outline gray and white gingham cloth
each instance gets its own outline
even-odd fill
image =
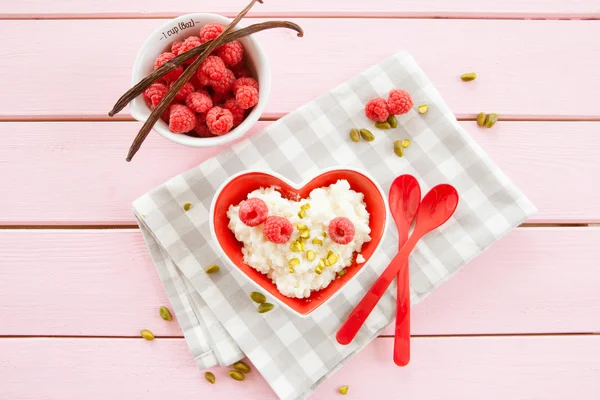
[[[354,354],[370,342],[393,320],[395,313],[395,289],[389,289],[352,343],[343,347],[336,342],[335,333],[345,318],[397,252],[397,235],[395,225],[391,223],[380,248],[362,272],[345,286],[339,296],[303,320],[278,307],[266,314],[259,314],[247,295],[255,289],[226,259],[222,259],[209,230],[209,210],[216,190],[230,176],[246,169],[271,169],[299,183],[328,167],[349,166],[364,169],[379,182],[386,193],[395,176],[408,173],[418,178],[423,194],[438,183],[450,183],[457,188],[460,198],[456,214],[440,229],[427,235],[414,250],[410,259],[411,301],[416,305],[463,266],[535,212],[535,208],[461,127],[435,88],[411,56],[402,52],[380,63],[267,127],[263,132],[241,142],[214,158],[170,180],[134,202],[134,211],[159,274],[195,360],[201,369],[217,365],[226,366],[247,356],[282,400],[303,399]],[[414,110],[398,117],[398,129],[382,132],[373,129],[377,139],[373,142],[351,143],[348,133],[352,128],[373,126],[364,115],[365,102],[376,96],[386,97],[391,88],[403,88],[411,94],[416,104],[429,104],[429,111],[422,116]],[[402,159],[394,155],[392,141],[410,137],[411,143]],[[219,273],[207,275],[203,269],[214,263],[223,267]],[[193,205],[187,213],[182,206],[189,202]]]

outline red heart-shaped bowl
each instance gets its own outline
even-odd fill
[[[332,298],[354,277],[360,272],[380,245],[388,223],[387,202],[382,190],[378,184],[364,173],[353,169],[344,168],[325,171],[307,182],[297,185],[273,172],[255,171],[246,171],[232,177],[222,185],[215,195],[211,208],[210,222],[212,233],[223,253],[246,277],[263,291],[268,293],[282,305],[300,316],[305,317]],[[353,190],[363,193],[367,210],[370,215],[371,241],[364,244],[360,253],[366,260],[360,264],[354,264],[347,268],[347,273],[340,278],[336,278],[324,289],[313,292],[309,298],[301,299],[287,297],[280,293],[274,283],[265,275],[244,263],[242,251],[243,244],[236,239],[234,233],[228,228],[229,220],[227,212],[230,205],[236,205],[247,198],[248,193],[260,188],[276,187],[285,198],[296,200],[307,197],[313,189],[331,185],[341,179],[347,180]]]

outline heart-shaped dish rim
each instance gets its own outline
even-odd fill
[[[275,172],[264,170],[247,170],[234,175],[227,179],[216,192],[212,202],[209,217],[211,233],[222,256],[248,280],[261,290],[266,292],[282,306],[300,317],[307,317],[315,310],[333,299],[347,283],[362,271],[381,244],[389,223],[389,209],[386,196],[377,182],[365,172],[357,169],[345,167],[337,167],[324,170],[310,179],[298,184]],[[226,213],[230,205],[236,205],[247,198],[248,194],[256,189],[274,186],[278,187],[285,198],[306,198],[313,189],[330,185],[341,179],[347,179],[352,189],[362,193],[370,216],[369,221],[371,241],[364,244],[360,253],[365,259],[364,263],[351,265],[344,276],[335,279],[324,289],[314,292],[306,299],[300,299],[287,297],[280,293],[275,284],[266,276],[243,262],[243,255],[241,251],[243,244],[236,239],[234,233],[228,228],[229,220]],[[230,188],[235,190],[229,193]]]

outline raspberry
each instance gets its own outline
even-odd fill
[[[209,129],[207,125],[206,124],[206,114],[198,114],[197,117],[197,121],[196,125],[194,129],[195,134],[199,137],[208,138],[206,137],[211,137],[215,136]]]
[[[184,70],[182,66],[179,66],[174,69],[168,73],[163,76],[164,81],[167,83],[173,82],[177,80],[183,73]]]
[[[224,78],[218,82],[214,81],[210,83],[215,92],[219,94],[226,94],[230,93],[234,85],[235,80],[235,76],[232,71],[227,69]]]
[[[177,41],[171,44],[171,52],[176,55],[176,56],[180,54],[180,49],[183,43],[183,41]]]
[[[250,71],[246,67],[243,63],[240,63],[236,65],[231,67],[232,70],[237,78],[246,77],[251,77],[252,75]]]
[[[201,63],[199,67],[199,71],[208,76],[211,80],[216,81],[221,81],[225,77],[227,68],[223,62],[219,57],[213,56],[209,56],[206,60]]]
[[[175,54],[174,54],[170,52],[164,52],[159,55],[156,59],[154,65],[154,69],[156,70],[168,61],[174,58],[175,58]]]
[[[144,91],[143,95],[147,105],[149,106],[151,110],[154,110],[168,91],[168,87],[163,84],[159,83],[153,83]]]
[[[189,37],[185,39],[179,48],[179,53],[177,54],[182,54],[192,49],[201,45],[202,43],[199,37],[195,36],[189,36]],[[197,56],[185,62],[185,64],[190,64],[197,59]]]
[[[209,94],[205,90],[201,90],[189,94],[185,101],[186,106],[196,113],[205,113],[210,110],[213,106],[212,100]]]
[[[250,86],[241,86],[236,93],[236,100],[240,107],[244,109],[248,109],[252,107],[258,103],[258,90]]]
[[[389,113],[386,101],[381,98],[376,98],[368,101],[365,107],[365,113],[368,118],[376,122],[381,122],[386,121],[389,116]]]
[[[173,104],[170,110],[169,129],[174,133],[185,133],[194,129],[196,125],[197,120],[196,116],[192,110],[185,106],[180,104]]]
[[[329,235],[333,241],[339,244],[345,245],[349,243],[353,240],[355,233],[355,228],[351,221],[344,217],[338,217],[333,219],[330,223],[328,227],[328,231]]]
[[[241,86],[249,86],[254,87],[257,91],[259,88],[258,82],[254,79],[250,77],[243,77],[236,80],[233,86],[233,92],[236,93]]]
[[[401,114],[405,114],[412,108],[414,104],[412,99],[409,93],[404,90],[400,89],[393,89],[389,94],[387,103],[389,112],[396,115]]]
[[[174,54],[169,52],[165,52],[158,56],[155,62],[154,66],[154,70],[158,69],[168,61],[176,57]],[[183,73],[183,67],[179,66],[162,77],[168,82],[172,82],[178,79]]]
[[[217,106],[212,108],[206,115],[206,121],[207,125],[212,133],[216,135],[223,135],[230,131],[233,126],[233,116],[231,111],[222,108]]]
[[[200,39],[202,44],[214,39],[218,36],[225,30],[225,26],[218,24],[207,24],[201,28],[200,33]]]
[[[235,99],[236,98],[230,98],[225,101],[222,107],[232,112],[233,118],[233,127],[237,126],[241,124],[245,118],[245,110],[240,107]]]
[[[266,204],[262,199],[256,198],[251,198],[242,202],[239,208],[239,216],[241,220],[244,224],[248,226],[253,227],[260,225],[266,221],[268,214],[268,208]]]
[[[288,242],[291,236],[293,231],[293,227],[291,223],[288,219],[282,217],[276,216],[269,216],[264,223],[264,233],[267,239],[273,243],[282,244]]]
[[[211,84],[211,82],[210,78],[206,74],[199,70],[198,69],[196,76],[201,86],[207,86]]]
[[[244,54],[244,49],[241,43],[237,40],[224,44],[217,49],[217,54],[224,62],[227,66],[231,66],[235,65],[239,63],[243,60]]]
[[[176,95],[175,98],[176,101],[185,101],[187,98],[189,94],[193,93],[195,89],[194,89],[193,85],[189,82],[186,82]],[[174,82],[170,85],[173,86]]]

